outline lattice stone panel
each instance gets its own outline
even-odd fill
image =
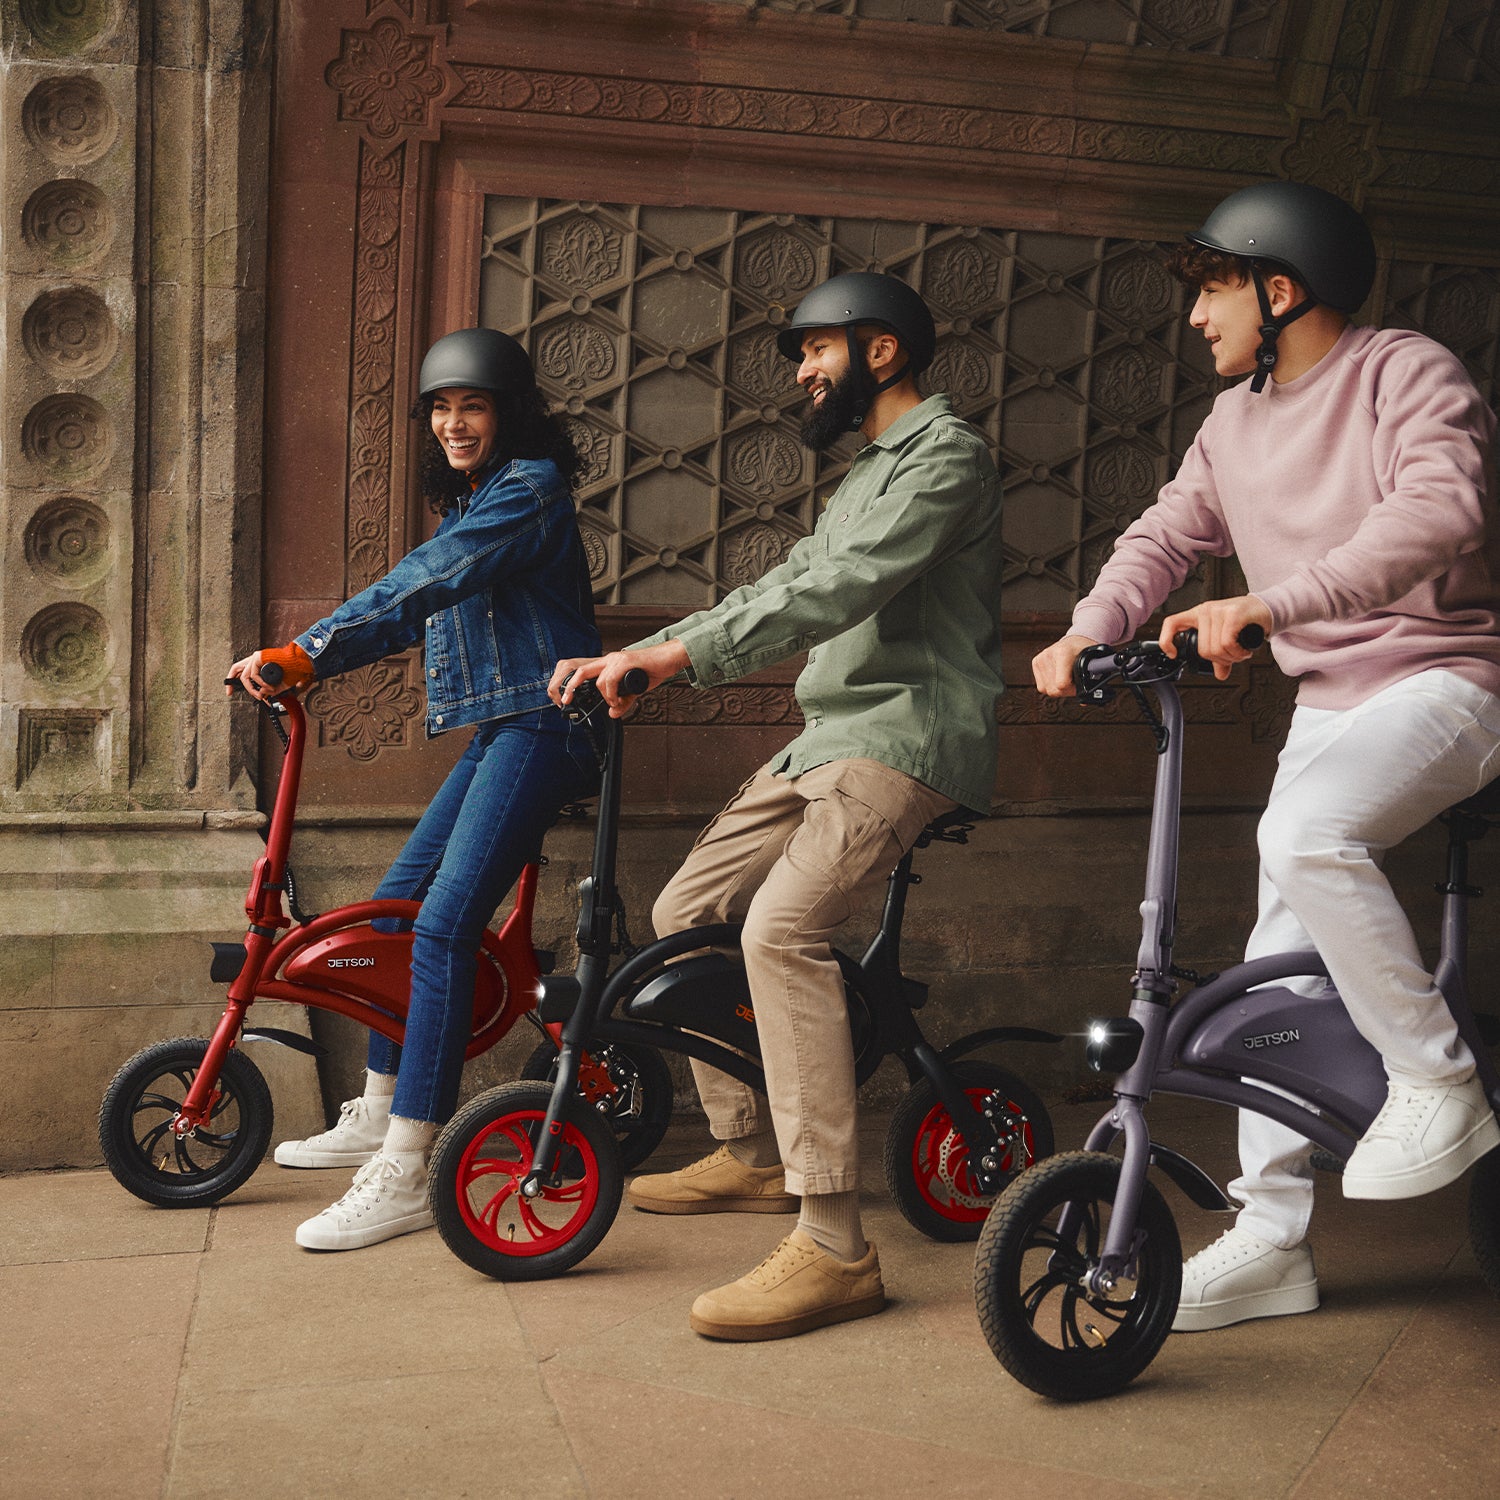
[[[1500,83],[1500,18],[1493,0],[1448,0],[1432,65],[1432,78],[1439,80],[1493,87]]]
[[[901,275],[924,292],[939,323],[938,353],[924,384],[952,394],[960,411],[989,436],[1006,484],[1007,608],[1065,612],[1088,585],[1117,535],[1152,499],[1179,460],[1211,403],[1215,383],[1202,341],[1184,325],[1183,300],[1151,244],[1043,233],[492,197],[487,202],[481,273],[481,320],[526,340],[547,393],[563,407],[586,462],[579,509],[600,602],[702,608],[782,559],[845,472],[854,440],[816,459],[797,440],[804,401],[773,339],[807,289],[840,270],[876,268]]]
[[[756,0],[760,8],[785,12],[834,14],[860,19],[904,21],[1038,35],[1074,41],[1099,42],[1254,59],[1271,56],[1287,0]],[[742,7],[746,0],[720,0]]]

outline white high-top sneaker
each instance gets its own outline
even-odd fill
[[[360,1248],[431,1226],[434,1220],[428,1205],[426,1164],[422,1152],[388,1153],[381,1151],[359,1169],[349,1190],[335,1204],[298,1226],[295,1243],[309,1249],[332,1251]]]
[[[345,1102],[341,1107],[339,1120],[326,1131],[303,1140],[283,1142],[276,1147],[273,1161],[284,1167],[301,1168],[358,1167],[370,1161],[379,1150],[384,1140],[390,1117],[391,1098],[363,1096]]]
[[[1220,1328],[1249,1319],[1293,1314],[1315,1310],[1320,1303],[1312,1250],[1304,1243],[1284,1251],[1237,1225],[1185,1262],[1179,1306],[1172,1327],[1174,1332],[1194,1332]]]

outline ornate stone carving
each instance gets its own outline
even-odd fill
[[[109,519],[103,509],[89,500],[69,496],[50,500],[37,510],[25,530],[22,549],[28,565],[39,575],[58,585],[77,587],[94,582],[107,571],[112,562],[113,536]]]
[[[783,562],[794,544],[794,538],[768,524],[755,524],[734,532],[725,542],[721,570],[725,581],[735,588],[753,582],[770,569]]]
[[[592,217],[580,214],[547,225],[542,236],[541,264],[547,275],[567,288],[589,290],[618,276],[621,269],[623,241],[619,234]]]
[[[1123,318],[1158,318],[1170,308],[1173,294],[1172,281],[1159,260],[1144,250],[1136,250],[1122,257],[1107,268],[1101,282],[1100,303],[1105,311]]]
[[[96,160],[114,143],[118,132],[118,117],[99,82],[86,76],[73,75],[45,78],[32,89],[23,106],[23,127],[30,142],[49,159],[74,168]]]
[[[1079,120],[1071,154],[1086,159],[1205,169],[1229,173],[1271,175],[1280,139],[1206,130],[1190,132],[1168,127]]]
[[[1294,138],[1278,154],[1278,174],[1321,186],[1359,205],[1366,185],[1378,175],[1384,163],[1374,147],[1377,125],[1374,121],[1352,118],[1345,106],[1336,105],[1320,118],[1299,118]]]
[[[361,141],[357,208],[349,450],[346,589],[351,594],[377,580],[389,569],[390,495],[394,409],[394,362],[401,211],[405,147],[380,153]]]
[[[609,555],[607,542],[596,526],[581,518],[579,528],[579,532],[591,580],[596,582],[606,577],[609,571]]]
[[[432,133],[434,104],[446,87],[443,73],[434,65],[432,36],[410,32],[393,18],[382,18],[367,31],[343,31],[340,57],[327,68],[324,79],[339,93],[339,119],[360,123],[376,141],[388,144],[400,135]]]
[[[71,55],[85,52],[113,29],[119,20],[117,0],[20,0],[19,9],[22,20],[39,46],[57,55]]]
[[[46,397],[35,405],[24,420],[22,431],[22,447],[29,459],[43,468],[54,481],[67,482],[93,476],[108,463],[113,447],[113,429],[104,408],[87,396],[65,393]]]
[[[23,708],[18,714],[17,777],[22,789],[31,793],[44,793],[53,797],[92,792],[107,784],[111,717],[108,711]]]
[[[738,254],[737,277],[744,285],[766,299],[779,302],[800,297],[812,284],[816,276],[817,266],[812,250],[802,239],[784,230],[774,229],[747,239]]]
[[[30,356],[53,378],[65,381],[85,379],[98,373],[109,365],[118,348],[118,331],[106,304],[94,291],[83,287],[68,287],[42,293],[27,310],[22,323],[23,342]]]
[[[998,292],[1001,262],[983,246],[970,239],[959,239],[938,248],[928,261],[924,278],[924,291],[950,313],[964,313],[991,306]]]
[[[109,627],[101,613],[82,603],[68,602],[45,606],[23,628],[20,657],[27,672],[38,681],[54,689],[76,691],[95,685],[107,672],[110,637]]]
[[[22,231],[27,242],[54,266],[60,269],[85,264],[108,247],[114,232],[113,215],[104,194],[93,184],[77,179],[64,179],[45,183],[32,194],[22,212]]]
[[[384,660],[319,683],[308,695],[307,710],[319,727],[319,743],[323,745],[343,744],[351,757],[362,762],[374,759],[384,747],[406,745],[408,724],[421,713],[422,694],[406,681],[406,657]]]
[[[1068,153],[1072,134],[1071,121],[983,108],[926,104],[881,105],[867,99],[783,90],[767,90],[596,78],[478,64],[454,63],[451,67],[461,86],[450,102],[454,107],[627,120],[868,141],[882,140],[987,151],[1000,150],[1054,156]]]
[[[1291,720],[1296,698],[1296,682],[1282,674],[1274,665],[1252,664],[1250,668],[1250,685],[1244,692],[1241,704],[1241,714],[1250,724],[1252,741],[1256,743],[1278,742],[1283,739]]]
[[[993,378],[989,363],[977,349],[957,339],[946,339],[940,343],[926,377],[928,389],[945,391],[962,401],[978,400],[992,390]]]
[[[606,379],[615,372],[616,356],[613,340],[600,328],[577,319],[569,319],[548,329],[538,340],[536,352],[536,367],[539,374],[571,389],[579,389],[588,384]]]
[[[1122,419],[1136,416],[1161,400],[1162,368],[1136,347],[1117,348],[1097,358],[1092,394],[1094,403],[1109,416]]]
[[[765,402],[786,396],[793,387],[790,375],[791,365],[778,351],[774,329],[764,328],[737,337],[731,345],[728,376],[731,383],[743,391],[754,401]]]
[[[681,684],[667,684],[639,700],[634,722],[644,725],[719,725],[731,727],[750,727],[801,724],[802,717],[790,685],[737,685],[701,691]]]
[[[613,440],[610,435],[575,417],[566,417],[564,423],[581,461],[578,482],[582,487],[597,483],[608,474]]]
[[[796,443],[783,433],[764,428],[733,438],[727,445],[727,472],[732,482],[758,496],[767,497],[786,491],[801,479],[803,466],[801,451]]]

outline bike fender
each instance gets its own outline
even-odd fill
[[[960,1037],[943,1048],[939,1055],[945,1062],[965,1056],[992,1043],[1001,1042],[1035,1042],[1055,1044],[1065,1040],[1061,1035],[1040,1029],[1022,1026],[1004,1026],[989,1028]]]
[[[1219,1212],[1232,1210],[1235,1206],[1213,1180],[1193,1162],[1176,1151],[1156,1143],[1151,1144],[1149,1159],[1150,1164],[1159,1168],[1198,1208]]]

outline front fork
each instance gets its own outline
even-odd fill
[[[1136,1060],[1117,1080],[1114,1106],[1089,1135],[1084,1149],[1098,1152],[1107,1151],[1122,1132],[1125,1140],[1120,1176],[1109,1227],[1097,1262],[1085,1278],[1086,1290],[1096,1295],[1109,1296],[1120,1280],[1133,1277],[1140,1244],[1138,1217],[1150,1164],[1152,1144],[1144,1110],[1158,1066],[1166,1028],[1170,981],[1149,975],[1139,975],[1129,1015],[1142,1026],[1142,1041]],[[1075,1243],[1082,1209],[1073,1203],[1064,1206],[1057,1233],[1064,1244]]]

